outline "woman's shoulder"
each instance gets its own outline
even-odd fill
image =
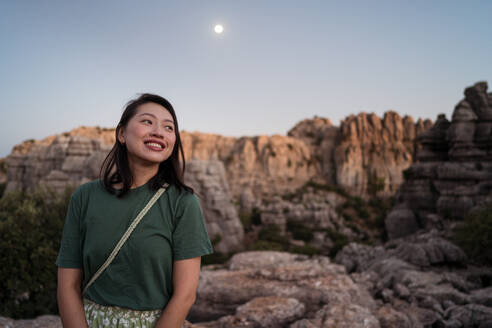
[[[198,198],[195,192],[192,192],[183,188],[180,188],[175,185],[170,185],[167,189],[168,196],[170,200],[176,204],[183,205],[185,205],[198,202]]]
[[[196,197],[196,196],[195,192],[191,192],[191,191],[184,188],[180,188],[177,186],[173,184],[167,187],[167,192],[168,192],[177,198],[182,198],[186,199]]]
[[[72,196],[73,197],[83,197],[90,193],[95,192],[100,192],[104,190],[104,186],[101,179],[97,179],[95,180],[94,180],[83,183],[77,187]]]

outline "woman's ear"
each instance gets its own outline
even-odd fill
[[[120,128],[118,132],[118,137],[117,135],[118,140],[121,144],[125,144],[125,138],[123,128]]]

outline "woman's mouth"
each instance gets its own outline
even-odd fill
[[[155,151],[162,151],[164,148],[164,146],[160,144],[152,142],[147,142],[149,143],[145,143],[145,144],[147,147],[148,148]]]

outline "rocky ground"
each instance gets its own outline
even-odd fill
[[[193,322],[193,327],[288,327],[292,328],[309,327],[409,327],[492,327],[492,269],[470,264],[462,249],[442,238],[437,230],[391,241],[382,246],[373,247],[354,243],[347,245],[332,262],[329,257],[299,255],[282,252],[263,251],[237,253],[225,265],[213,265],[203,267],[199,283],[197,298],[188,318]],[[0,327],[56,327],[60,325],[56,316],[43,316],[33,320],[13,320],[0,318]]]

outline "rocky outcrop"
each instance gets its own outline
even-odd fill
[[[237,201],[248,210],[251,203],[257,200],[292,192],[311,180],[318,180],[330,184],[337,184],[356,194],[363,195],[370,191],[371,186],[382,183],[382,194],[392,194],[402,181],[401,172],[413,161],[413,137],[420,131],[428,127],[431,122],[419,120],[415,125],[410,117],[402,118],[394,112],[387,112],[382,120],[373,114],[362,113],[356,116],[352,115],[345,120],[340,128],[332,125],[328,119],[316,117],[302,121],[289,131],[287,136],[278,135],[234,138],[211,134],[182,132],[182,139],[186,160],[218,160],[224,163],[226,176],[232,196]],[[114,129],[80,127],[69,132],[48,137],[42,140],[28,140],[14,147],[7,159],[7,190],[31,188],[40,184],[62,189],[68,184],[79,184],[98,177],[100,165],[114,142]]]
[[[225,178],[225,170],[221,161],[209,161],[193,160],[188,163],[188,173],[186,176],[185,182],[193,187],[201,202],[202,209],[205,214],[207,229],[209,236],[214,243],[214,251],[223,253],[234,252],[241,250],[244,232],[235,207],[234,206],[228,184]]]
[[[300,140],[293,138],[279,135],[235,138],[225,137],[218,135],[198,133],[188,133],[184,132],[182,137],[186,158],[206,160],[213,159],[222,161],[226,169],[226,176],[234,199],[238,199],[251,196],[255,199],[260,199],[294,190],[316,175],[317,171],[312,164],[314,160],[308,147]]]
[[[397,195],[398,204],[385,220],[389,238],[396,238],[414,233],[419,229],[445,229],[449,220],[463,219],[467,212],[484,204],[492,190],[492,93],[487,93],[487,82],[479,82],[473,86],[465,89],[465,98],[456,105],[450,122],[441,114],[432,128],[420,134],[417,138],[420,148],[416,156],[416,162],[409,167],[404,173],[406,177],[405,183],[401,185]]]
[[[354,283],[346,273],[344,267],[333,263],[326,257],[318,257],[310,258],[306,256],[279,252],[247,252],[237,254],[223,267],[205,267],[201,272],[197,300],[190,313],[192,321],[197,321],[199,326],[212,327],[286,327],[293,324],[293,327],[317,326],[315,322],[319,319],[328,315],[333,322],[341,322],[352,316],[353,327],[364,327],[362,322],[373,322],[375,327],[379,327],[373,313],[379,307],[365,289]],[[209,319],[207,323],[202,322]]]
[[[435,229],[427,233],[420,232],[411,236],[394,239],[381,246],[375,247],[353,243],[346,246],[336,255],[335,262],[344,265],[353,280],[357,283],[364,286],[376,300],[380,300],[385,304],[376,311],[381,326],[390,327],[488,327],[492,322],[492,311],[490,291],[490,283],[492,276],[492,269],[470,265],[464,252],[457,246],[444,239],[443,233]],[[394,319],[403,315],[405,326],[392,323]],[[390,314],[389,318],[381,318],[381,314]],[[476,311],[474,318],[469,317]],[[395,315],[393,311],[401,312]]]
[[[335,150],[336,181],[338,185],[357,191],[361,195],[375,193],[380,190],[382,195],[390,195],[394,194],[403,181],[402,171],[410,166],[414,158],[414,141],[416,135],[431,127],[432,121],[419,119],[415,124],[412,117],[407,116],[401,117],[395,112],[390,111],[385,113],[382,119],[373,114],[362,114],[357,116],[351,115],[342,122],[340,129],[341,139]]]
[[[456,246],[445,240],[440,232],[434,230],[430,232],[393,240],[383,245],[375,247],[352,243],[339,252],[334,262],[323,256],[310,257],[280,252],[246,252],[237,254],[225,265],[204,267],[200,278],[197,301],[190,312],[191,317],[198,327],[394,327],[487,327],[492,321],[492,300],[490,292],[491,269],[467,264],[466,255]]]
[[[5,158],[0,158],[0,184],[2,184],[6,183],[7,179],[6,174],[6,165]]]
[[[50,315],[44,315],[38,317],[34,319],[20,320],[15,320],[8,318],[0,317],[0,327],[3,328],[62,328],[62,324],[60,319],[58,316]]]
[[[416,135],[432,126],[432,121],[419,119],[415,124],[411,116],[400,117],[396,112],[390,111],[385,113],[382,119],[374,114],[362,113],[355,115],[351,115],[342,121],[340,128],[334,127],[328,119],[316,117],[311,120],[302,121],[289,131],[287,135],[299,138],[309,145],[315,159],[321,175],[326,182],[338,185],[355,194],[364,196],[370,193],[377,193],[381,195],[393,195],[403,181],[402,171],[410,166],[414,158],[415,139]]]

